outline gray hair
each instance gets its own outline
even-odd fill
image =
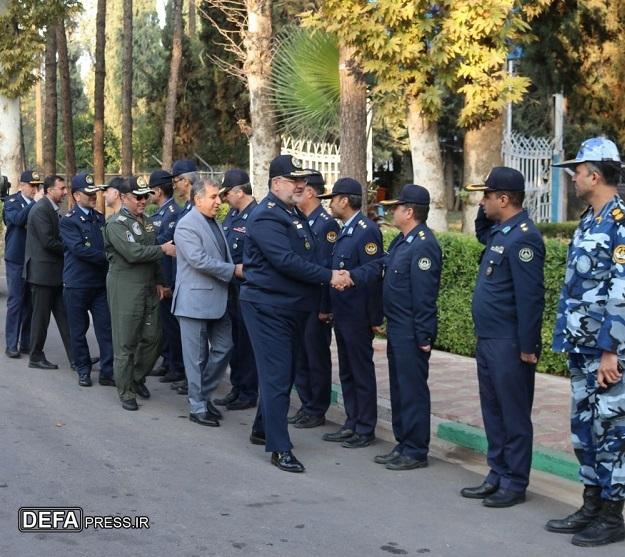
[[[180,174],[179,176],[180,178],[188,180],[192,186],[196,184],[200,179],[200,174],[196,171],[192,171],[194,172],[189,172]]]
[[[219,189],[220,186],[213,180],[209,178],[200,178],[198,173],[188,173],[191,174],[196,174],[197,179],[192,185],[190,194],[191,202],[194,203],[195,197],[198,196],[200,197],[204,195],[206,187],[213,187]]]

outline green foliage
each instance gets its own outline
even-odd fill
[[[556,238],[568,241],[572,238],[574,232],[578,224],[578,221],[565,221],[567,222],[553,223],[537,223],[536,225],[545,238]]]
[[[471,313],[471,301],[477,274],[479,257],[484,247],[474,238],[464,234],[448,232],[436,234],[443,252],[444,262],[438,301],[439,315],[439,329],[436,348],[461,355],[475,356],[475,337]],[[546,291],[542,333],[543,352],[538,365],[538,371],[558,375],[566,374],[566,360],[564,354],[554,353],[550,350],[557,305],[564,275],[567,251],[567,245],[560,240],[546,239],[546,257],[544,270]],[[392,230],[384,230],[384,243],[387,248],[396,232]]]

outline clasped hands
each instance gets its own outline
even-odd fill
[[[351,278],[349,271],[345,270],[332,270],[332,277],[330,283],[332,287],[340,291],[342,291],[355,285]]]

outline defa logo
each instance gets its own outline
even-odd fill
[[[21,507],[18,512],[18,528],[20,532],[80,532],[83,528],[83,510],[79,507],[57,507],[53,508],[37,507]]]

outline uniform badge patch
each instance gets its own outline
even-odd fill
[[[130,231],[126,231],[127,241],[130,242],[134,243],[135,242],[135,238],[134,237]]]
[[[533,257],[534,257],[534,253],[532,249],[528,247],[524,247],[519,250],[519,259],[523,262],[527,262],[525,263],[532,261]]]
[[[625,245],[622,244],[615,247],[613,254],[613,261],[617,264],[625,264]]]
[[[85,182],[90,185],[91,185],[94,183],[94,179],[92,175],[91,174],[87,174],[85,177]]]
[[[153,232],[154,230],[154,229],[153,225],[148,223],[147,225],[146,223],[145,230],[148,232]]]
[[[418,266],[420,270],[426,271],[430,269],[432,264],[431,260],[427,257],[421,257],[418,262]]]
[[[576,269],[578,273],[584,274],[591,270],[592,262],[589,256],[585,255],[581,255],[577,260],[576,265]]]
[[[337,234],[336,232],[332,230],[327,233],[326,236],[327,241],[331,243],[335,243],[337,239]]]
[[[486,270],[486,276],[490,276],[493,272],[493,268],[492,266],[488,266]]]
[[[306,250],[310,250],[311,249],[311,245],[309,241],[307,240],[306,240],[304,245]]]
[[[365,245],[364,250],[367,255],[374,255],[378,252],[378,247],[374,242],[370,242]]]
[[[619,222],[625,219],[625,215],[621,209],[620,207],[616,207],[616,208],[612,210],[611,214],[613,218],[616,222]]]
[[[133,232],[137,235],[142,235],[142,232],[140,227],[138,223],[137,222],[133,222],[132,224],[132,228]]]

